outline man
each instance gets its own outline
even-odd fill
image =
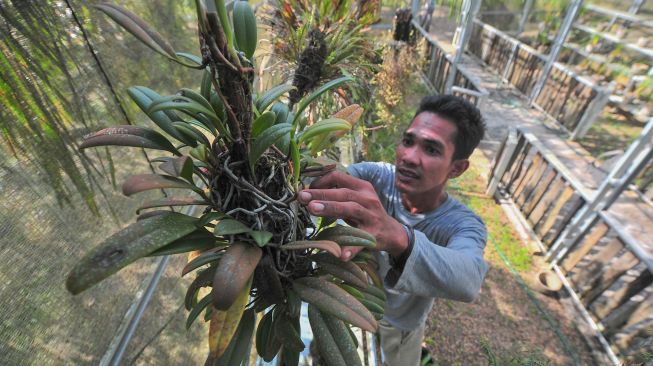
[[[425,97],[396,149],[396,164],[380,163],[359,163],[349,167],[349,175],[339,172],[330,173],[313,182],[309,188],[299,193],[299,199],[313,215],[339,218],[374,235],[377,241],[379,268],[388,298],[384,319],[380,323],[381,343],[387,366],[418,366],[426,319],[436,297],[469,302],[477,297],[488,266],[482,258],[487,235],[485,225],[477,215],[445,192],[446,182],[461,175],[469,166],[469,157],[484,135],[484,124],[478,109],[463,99],[447,95]],[[342,260],[349,260],[361,249],[354,247],[343,248]]]

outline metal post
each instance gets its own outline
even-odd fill
[[[163,257],[159,262],[155,271],[152,276],[145,280],[143,284],[148,283],[145,290],[142,294],[137,294],[135,300],[127,311],[124,318],[123,322],[120,326],[117,333],[99,363],[100,366],[116,366],[120,365],[125,351],[132,339],[146,309],[152,299],[154,292],[170,261],[170,255]],[[183,214],[192,215],[198,206],[186,206],[180,210]]]
[[[625,20],[618,28],[615,33],[616,33],[617,37],[621,38],[625,38],[627,30],[630,28],[631,22]],[[632,3],[628,10],[628,13],[635,15],[640,11],[646,0],[634,0],[633,5]],[[615,23],[618,18],[617,16],[614,16],[606,29],[610,30]]]
[[[575,140],[582,138],[588,131],[595,120],[602,111],[609,101],[609,98],[614,90],[616,84],[614,81],[609,84],[607,88],[603,88],[599,87],[597,94],[588,106],[577,125],[572,132],[570,139]]]
[[[170,260],[170,256],[165,256],[159,263],[154,273],[151,278],[145,291],[140,299],[134,312],[130,318],[130,320],[123,332],[116,347],[112,352],[105,355],[106,356],[110,355],[110,358],[103,358],[101,365],[118,366],[120,365],[126,349],[133,337],[144,312],[147,307],[158,284]]]
[[[435,0],[429,0],[425,5],[425,11],[422,18],[420,20],[420,24],[428,33],[429,31],[433,13],[435,8]]]
[[[640,135],[628,148],[615,167],[604,179],[597,190],[592,201],[585,204],[574,217],[551,247],[546,257],[554,266],[565,255],[568,249],[572,246],[579,234],[585,232],[600,211],[608,209],[616,200],[619,196],[646,165],[646,161],[653,157],[653,116],[647,124]]]
[[[534,102],[539,95],[544,86],[552,68],[558,57],[566,38],[581,7],[583,0],[574,0],[569,6],[562,24],[547,59],[541,75],[534,87],[529,99],[529,104],[532,106]]]
[[[473,22],[481,4],[481,0],[464,0],[463,3],[461,13],[461,22],[459,28],[460,32],[457,32],[459,36],[456,41],[455,54],[450,68],[448,77],[445,85],[444,92],[446,94],[450,93],[453,86],[458,65],[459,64],[463,54],[473,26]]]
[[[420,6],[420,0],[412,0],[411,7],[411,11],[414,19],[419,19],[417,18]]]
[[[631,6],[628,11],[630,13],[634,15],[638,13],[640,11],[646,0],[634,0],[633,4]]]
[[[506,139],[504,147],[503,152],[497,161],[495,167],[494,171],[487,188],[486,193],[487,197],[493,197],[503,176],[514,153],[517,145],[518,140],[516,131],[513,129],[511,129]]]
[[[515,37],[517,37],[524,31],[525,25],[527,22],[532,8],[533,2],[533,0],[525,0],[524,8],[523,9],[517,31],[516,30]]]

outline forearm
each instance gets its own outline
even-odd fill
[[[402,271],[390,270],[385,280],[387,286],[398,291],[407,292],[426,297],[441,297],[461,301],[469,302],[474,300],[478,294],[488,266],[482,258],[482,250],[476,250],[472,244],[467,248],[463,247],[449,248],[440,246],[433,243],[422,233],[417,231],[415,237],[415,243]]]

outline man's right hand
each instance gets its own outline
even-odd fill
[[[300,203],[307,205],[309,212],[314,215],[324,217],[332,217],[342,219],[350,225],[366,231],[373,235],[377,242],[376,250],[384,250],[396,258],[408,247],[408,238],[402,225],[392,217],[387,214],[373,187],[369,182],[359,179],[338,171],[334,171],[314,181],[309,188],[300,192],[298,198]],[[342,252],[341,259],[346,261],[356,255],[363,248],[357,247],[345,247]]]

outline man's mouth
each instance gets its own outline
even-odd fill
[[[418,173],[410,169],[404,168],[397,168],[396,171],[399,179],[402,180],[412,180],[419,179],[420,177]]]

